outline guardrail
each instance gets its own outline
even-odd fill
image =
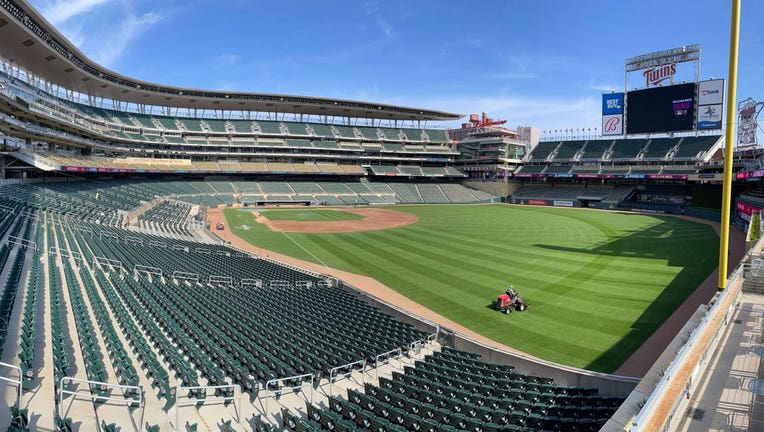
[[[22,385],[22,378],[23,380],[22,370],[20,366],[18,366],[6,363],[0,362],[0,368],[12,369],[18,371],[18,379],[13,378],[0,375],[0,381],[8,382],[14,384],[18,385],[18,392],[16,406],[21,410],[22,392],[23,392]]]
[[[362,386],[365,382],[364,375],[364,370],[366,366],[366,359],[357,361],[338,366],[330,369],[329,380],[329,396],[332,397],[332,391],[335,381],[338,377],[347,378],[351,377],[353,373],[357,371],[361,373]]]
[[[310,390],[310,402],[313,403],[313,396],[315,380],[315,376],[312,374],[303,374],[282,378],[274,379],[267,381],[264,388],[266,392],[265,412],[269,412],[268,408],[270,398],[280,395],[285,389],[291,391],[296,392],[300,390],[309,382],[305,379],[309,378]],[[290,381],[295,382],[296,381],[301,383],[299,384],[284,388],[280,387],[281,383],[290,382]],[[270,390],[273,385],[274,390]],[[275,388],[278,384],[279,388]],[[272,392],[269,395],[268,392]]]
[[[218,402],[226,403],[233,402],[237,418],[237,424],[241,419],[242,406],[241,399],[241,386],[229,384],[228,385],[208,386],[174,387],[176,396],[175,411],[175,430],[180,431],[180,407],[197,405],[201,402],[204,404]],[[200,391],[204,394],[204,399],[192,399],[186,395],[184,402],[180,394],[194,394]],[[207,394],[207,390],[214,390],[216,394],[210,398]],[[237,410],[236,405],[237,400],[239,406]]]
[[[73,395],[75,400],[79,396],[89,399],[93,402],[120,402],[129,407],[138,407],[141,411],[139,424],[142,426],[145,412],[145,401],[142,387],[113,384],[69,377],[61,377],[58,393],[58,402],[56,406],[56,416],[62,419],[61,411],[64,395]],[[94,388],[98,389],[105,392],[110,389],[118,389],[123,391],[121,397],[108,396],[93,393]],[[68,383],[81,383],[88,384],[88,388],[87,392],[76,390],[67,390]],[[131,398],[128,393],[130,391],[138,397],[136,398]]]
[[[630,432],[641,432],[651,430],[657,430],[655,420],[660,422],[659,430],[669,430],[681,403],[690,398],[695,382],[695,378],[702,368],[702,364],[709,353],[715,349],[720,339],[721,333],[725,329],[734,310],[735,300],[741,293],[742,282],[738,285],[734,285],[737,280],[743,278],[746,264],[741,262],[727,280],[727,288],[721,293],[707,312],[698,326],[693,330],[688,339],[671,362],[655,388],[631,423]],[[666,417],[662,421],[653,419],[658,414],[657,409],[667,403],[672,405]],[[698,347],[699,340],[708,331],[714,331],[705,347]],[[671,400],[666,400],[670,395],[669,389],[676,385],[681,385],[682,391]],[[703,350],[700,362],[696,359],[690,360],[691,355],[699,349]],[[687,368],[692,368],[692,372],[689,376],[678,373]],[[720,322],[715,330],[709,327],[715,322]],[[761,239],[755,247],[761,247]]]
[[[377,381],[379,378],[379,366],[382,364],[389,363],[392,359],[396,359],[400,362],[402,355],[402,348],[397,348],[377,355],[374,362],[376,377]]]

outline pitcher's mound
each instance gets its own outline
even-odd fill
[[[269,227],[272,231],[283,232],[316,233],[341,232],[352,232],[387,229],[410,225],[418,221],[417,215],[399,211],[379,208],[334,208],[335,211],[342,211],[361,215],[364,219],[354,220],[332,221],[287,221],[283,220],[275,221],[268,220],[265,215],[257,211],[253,212],[258,223],[262,223]]]

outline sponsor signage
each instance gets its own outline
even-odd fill
[[[647,174],[647,178],[650,179],[660,179],[681,180],[686,180],[688,176],[689,175],[681,174]]]
[[[724,79],[701,81],[698,84],[698,100],[697,125],[697,130],[710,130],[721,129],[722,125],[724,86]]]
[[[722,104],[715,104],[711,105],[700,105],[698,109],[697,130],[706,130],[721,129],[722,125]]]
[[[723,103],[724,91],[724,86],[725,80],[720,79],[716,80],[699,81],[698,85],[698,105],[715,105]]]
[[[533,199],[529,199],[528,202],[528,204],[533,205],[547,206],[547,201],[545,200]]]
[[[736,180],[757,180],[764,177],[764,168],[759,170],[751,171],[742,171],[735,173]]]
[[[667,213],[663,210],[656,209],[638,208],[632,208],[631,211],[639,213],[652,214],[664,214]]]
[[[613,114],[611,115],[602,115],[602,135],[623,135],[624,128],[623,127],[623,114]]]
[[[623,114],[624,104],[624,93],[619,93],[602,94],[602,115]]]
[[[743,202],[738,201],[736,206],[737,210],[738,217],[746,222],[750,222],[751,217],[753,213],[758,212],[761,210],[760,208],[750,204]]]
[[[574,205],[575,204],[571,201],[563,200],[554,200],[553,204],[554,206],[573,207]]]
[[[719,173],[702,173],[700,174],[694,174],[688,175],[688,181],[714,180],[719,180],[719,181],[723,180],[723,174]]]
[[[576,174],[576,177],[581,178],[598,178],[599,176],[599,174],[595,173],[580,173]]]

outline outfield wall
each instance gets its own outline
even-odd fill
[[[502,197],[510,196],[522,187],[522,183],[513,182],[511,181],[507,183],[500,181],[463,181],[462,184],[467,187],[489,193],[495,196]]]
[[[487,345],[462,334],[441,326],[388,303],[352,285],[342,282],[340,286],[366,302],[393,316],[399,320],[414,325],[416,328],[431,334],[437,334],[438,341],[443,345],[451,346],[455,348],[480,354],[485,361],[495,363],[513,365],[516,371],[524,374],[551,377],[557,385],[599,389],[600,394],[623,397],[631,393],[639,382],[639,378],[621,376],[590,371],[562,365],[544,360],[521,352],[514,352]]]

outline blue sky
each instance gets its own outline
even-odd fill
[[[631,1],[521,0],[468,2],[444,0],[308,1],[218,0],[30,0],[45,16],[89,57],[120,73],[140,79],[178,86],[320,96],[365,100],[466,113],[486,111],[494,118],[506,118],[511,126],[528,124],[547,129],[600,127],[600,93],[624,88],[624,59],[632,56],[692,43],[702,44],[701,77],[726,77],[729,40],[730,2],[718,0],[649,0]],[[764,57],[761,53],[764,1],[744,1],[742,17],[738,101],[749,96],[764,100]],[[683,67],[678,78],[694,79],[691,69]],[[637,85],[638,75],[632,75],[631,86]]]

